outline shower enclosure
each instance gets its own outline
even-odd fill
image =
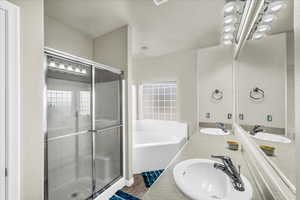
[[[122,73],[110,70],[92,62],[79,61],[70,57],[47,51],[46,56],[47,69],[46,74],[47,123],[47,130],[45,140],[45,150],[46,154],[45,167],[45,199],[50,200],[66,200],[71,199],[75,200],[92,199],[103,191],[112,184],[122,177],[122,131],[123,127],[122,120]]]

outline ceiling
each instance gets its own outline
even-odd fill
[[[211,46],[219,44],[222,31],[222,22],[223,18],[222,10],[225,0],[169,0],[169,2],[158,7],[154,4],[152,0],[45,0],[45,12],[47,16],[51,17],[84,33],[93,38],[103,35],[127,24],[131,25],[133,29],[133,53],[135,57],[154,56],[158,56],[182,50]],[[279,19],[273,26],[273,33],[284,32],[292,29],[292,7],[290,4],[287,9],[280,15]],[[144,46],[148,49],[140,48]]]

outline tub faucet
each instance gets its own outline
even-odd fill
[[[214,163],[214,168],[221,170],[227,175],[228,175],[231,180],[233,186],[235,190],[241,191],[245,191],[244,183],[242,180],[240,173],[240,164],[238,167],[238,171],[237,169],[234,165],[230,157],[226,156],[217,156],[213,155],[210,157],[221,159],[221,160],[223,164],[218,163]]]
[[[227,133],[228,130],[226,128],[224,123],[218,122],[220,123],[216,123],[216,127],[220,129],[226,133]]]
[[[255,135],[259,132],[263,132],[264,130],[261,125],[255,125],[251,131],[250,132],[251,135]]]

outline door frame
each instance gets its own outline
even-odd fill
[[[5,117],[0,119],[5,125],[5,129],[4,134],[0,134],[0,144],[5,146],[5,153],[2,152],[0,159],[0,164],[2,163],[0,171],[0,184],[4,190],[4,199],[9,200],[20,200],[21,187],[20,178],[21,165],[20,148],[21,141],[20,134],[20,12],[17,6],[5,0],[0,0],[0,9],[5,11],[5,21],[6,27],[3,33],[5,34],[5,51],[1,53],[5,60],[5,63],[0,64],[1,69],[5,74],[4,79],[0,85],[0,89],[5,92],[4,98],[0,99],[0,101],[5,102]],[[5,178],[3,180],[3,174]],[[2,155],[4,155],[4,159]]]

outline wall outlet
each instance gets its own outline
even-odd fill
[[[239,119],[242,120],[244,120],[244,116],[241,112],[239,115]]]
[[[206,113],[205,116],[208,120],[210,117],[210,113]]]
[[[228,113],[227,116],[228,119],[232,119],[232,114],[230,113]]]
[[[267,115],[267,121],[270,122],[272,121],[272,115]]]

